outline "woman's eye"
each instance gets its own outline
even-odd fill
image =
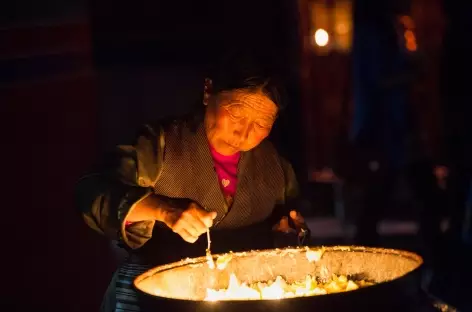
[[[270,129],[271,127],[272,126],[268,124],[263,122],[256,122],[256,124],[255,122],[256,128],[261,129]]]
[[[228,107],[227,110],[230,115],[235,118],[239,118],[242,117],[242,109],[240,107],[236,106],[230,106],[232,107]]]

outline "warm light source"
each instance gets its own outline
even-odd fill
[[[403,36],[405,47],[408,51],[413,52],[417,51],[417,44],[416,37],[414,32],[415,26],[413,19],[409,16],[404,15],[406,16],[401,16],[399,17],[399,21],[404,31]]]
[[[336,26],[336,32],[341,35],[344,35],[348,33],[349,31],[349,30],[348,26],[344,23],[338,23]]]
[[[416,51],[417,49],[416,39],[413,31],[411,30],[406,30],[404,34],[405,43],[407,50],[411,51],[412,52]]]
[[[315,41],[315,42],[318,46],[322,47],[327,45],[329,41],[329,35],[327,31],[321,28],[317,30],[316,31],[314,35]]]

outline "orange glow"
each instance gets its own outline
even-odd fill
[[[417,49],[416,38],[413,31],[411,30],[406,30],[404,34],[406,45],[407,50],[412,51],[416,51]]]
[[[404,37],[406,41],[411,41],[415,40],[415,38],[414,33],[410,30],[406,30],[404,34]]]
[[[415,42],[409,42],[406,44],[406,48],[410,51],[412,51],[412,52],[417,50],[417,46]]]
[[[410,29],[415,28],[415,25],[413,19],[409,16],[401,16],[400,19],[401,23],[405,26],[403,27]]]
[[[348,33],[349,31],[349,30],[348,26],[344,23],[340,23],[336,25],[336,29],[337,33],[343,35]]]

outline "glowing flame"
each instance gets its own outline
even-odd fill
[[[309,275],[302,281],[292,283],[288,283],[279,275],[274,281],[253,283],[249,285],[245,283],[241,283],[234,274],[230,274],[229,283],[227,288],[218,290],[211,289],[207,289],[207,295],[205,299],[207,301],[236,300],[273,300],[297,297],[306,296],[310,296],[349,291],[355,290],[361,287],[371,286],[373,283],[363,281],[355,282],[349,279],[345,276],[339,276],[333,275],[331,279],[325,283],[318,283],[315,278]]]
[[[207,289],[207,295],[205,299],[207,301],[232,300],[260,299],[261,295],[256,289],[249,287],[244,283],[240,283],[234,274],[231,274],[230,276],[228,288],[225,290],[219,290]]]
[[[245,283],[238,280],[235,274],[230,274],[228,286],[226,289],[207,289],[206,301],[235,300],[273,300],[305,296],[310,296],[356,290],[361,287],[365,287],[374,284],[369,282],[363,281],[354,282],[343,275],[330,275],[328,269],[323,265],[320,270],[319,276],[323,282],[320,282],[314,277],[307,275],[304,280],[288,283],[282,276],[277,276],[275,280],[264,282],[258,282],[250,284]],[[305,253],[309,262],[316,262],[320,260],[325,251],[325,248],[311,249],[307,247]],[[232,258],[232,254],[228,253],[217,258],[216,263],[216,267],[220,270],[224,270]],[[210,263],[214,266],[213,259]]]
[[[211,254],[207,249],[206,255],[207,263],[210,269],[214,269],[215,267],[215,263]]]
[[[220,270],[224,270],[229,262],[230,262],[232,258],[232,254],[230,253],[229,253],[218,257],[216,263],[217,268]]]
[[[215,269],[215,267],[220,270],[224,270],[232,258],[232,254],[231,252],[220,256],[219,255],[215,262],[213,256],[207,251],[206,257],[207,261],[207,265],[208,265],[210,269]]]
[[[322,256],[325,251],[325,248],[323,248],[315,250],[309,249],[307,248],[306,252],[306,256],[310,263],[311,262],[316,262],[320,260]]]

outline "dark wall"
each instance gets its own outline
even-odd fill
[[[267,1],[226,4],[217,2],[168,2],[93,1],[89,3],[49,1],[42,5],[26,0],[8,3],[11,15],[2,21],[0,33],[0,92],[3,152],[2,157],[4,181],[6,185],[3,198],[5,281],[9,290],[5,293],[16,307],[7,309],[11,311],[38,309],[49,311],[96,311],[115,265],[115,259],[107,241],[86,227],[74,207],[73,193],[75,183],[99,155],[101,150],[133,132],[135,126],[151,116],[183,112],[201,97],[202,66],[230,45],[251,45],[279,56],[289,79],[292,97],[290,112],[280,122],[279,138],[284,135],[290,143],[296,128],[289,121],[297,110],[297,78],[295,39],[296,28],[294,16],[284,17],[290,7],[288,1],[274,3]],[[271,13],[270,7],[278,8]]]
[[[95,63],[100,73],[102,113],[101,117],[102,123],[107,125],[103,137],[106,142],[116,142],[121,136],[131,136],[122,129],[133,129],[149,115],[157,117],[188,111],[190,107],[201,101],[203,80],[207,66],[230,50],[249,47],[276,60],[277,69],[285,79],[289,97],[289,107],[279,120],[272,136],[283,154],[291,160],[297,169],[302,169],[302,139],[299,124],[300,109],[298,56],[300,44],[297,3],[292,1],[247,0],[234,2],[207,0],[203,1],[181,1],[175,2],[141,1],[132,5],[127,1],[103,1],[90,1]],[[148,112],[147,116],[143,115],[143,111]]]
[[[444,41],[445,46],[442,57],[441,70],[442,68],[442,107],[444,114],[445,129],[446,129],[444,146],[447,150],[446,157],[450,162],[465,164],[470,168],[472,167],[472,124],[470,120],[472,113],[470,85],[470,75],[472,71],[472,64],[471,60],[472,50],[472,44],[470,40],[466,40],[463,34],[470,33],[472,26],[472,20],[469,13],[472,12],[472,4],[467,1],[456,1],[452,3],[444,1],[445,12],[448,23],[447,23]]]
[[[66,3],[47,1],[48,8],[25,0],[8,3],[15,4],[16,11],[1,10],[3,19],[0,31],[0,105],[1,124],[3,193],[2,200],[4,225],[2,229],[3,244],[2,263],[4,278],[2,311],[26,311],[36,309],[48,311],[97,311],[103,294],[114,268],[114,258],[105,239],[87,229],[75,207],[73,197],[75,183],[96,157],[97,110],[96,79],[92,64],[90,31],[81,7],[68,7]]]
[[[94,35],[95,54],[100,65],[114,62],[127,62],[166,63],[171,62],[199,64],[211,60],[226,50],[249,45],[257,49],[264,49],[270,54],[280,54],[280,58],[284,59],[293,47],[287,44],[293,37],[293,31],[298,25],[287,25],[289,10],[295,9],[287,7],[288,1],[250,1],[246,0],[235,2],[208,0],[200,1],[141,1],[132,5],[127,1],[102,0],[90,2]]]
[[[50,0],[37,1],[31,0],[17,0],[13,1],[3,1],[0,4],[0,10],[3,14],[0,15],[0,26],[27,25],[64,22],[81,19],[86,15],[87,9],[86,0],[64,0],[66,1]]]

